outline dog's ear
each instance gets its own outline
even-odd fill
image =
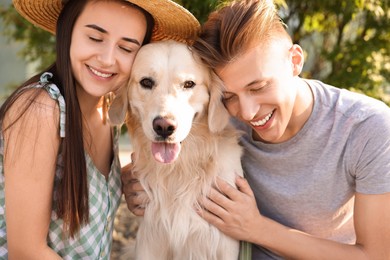
[[[108,112],[110,121],[111,124],[116,125],[122,125],[125,119],[128,106],[128,86],[126,85],[119,89],[110,107]]]
[[[220,132],[228,125],[230,116],[228,112],[222,102],[222,95],[223,83],[219,77],[213,72],[211,72],[211,80],[209,88],[210,92],[210,98],[208,116],[208,122],[210,131],[215,133]]]

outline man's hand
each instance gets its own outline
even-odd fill
[[[199,203],[204,207],[198,213],[208,222],[216,227],[227,235],[239,240],[251,241],[253,234],[253,230],[257,223],[262,217],[259,212],[254,195],[246,179],[237,176],[236,181],[237,189],[232,186],[220,178],[217,179],[215,188],[212,188],[207,198],[205,198]]]

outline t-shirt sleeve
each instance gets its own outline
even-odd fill
[[[380,194],[390,192],[390,109],[387,107],[381,107],[383,108],[370,116],[361,122],[350,135],[351,140],[350,151],[346,154],[350,154],[351,158],[349,167],[350,173],[356,182],[356,191],[360,193],[369,194]]]

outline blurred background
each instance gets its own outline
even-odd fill
[[[306,62],[302,76],[321,80],[335,86],[361,92],[390,104],[390,15],[389,0],[330,0],[326,1],[308,0],[274,0],[280,11],[280,16],[287,25],[294,42],[301,45],[305,51]],[[0,104],[5,96],[9,94],[12,89],[39,70],[45,68],[55,60],[54,45],[54,37],[48,33],[30,24],[16,13],[10,0],[0,0]],[[210,0],[179,0],[176,1],[188,9],[198,18],[201,23],[205,21],[209,13],[217,6],[226,1]]]

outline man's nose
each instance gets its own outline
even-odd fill
[[[252,120],[254,118],[258,111],[260,107],[260,103],[259,105],[258,102],[251,97],[240,97],[240,115],[243,120],[248,121]]]

